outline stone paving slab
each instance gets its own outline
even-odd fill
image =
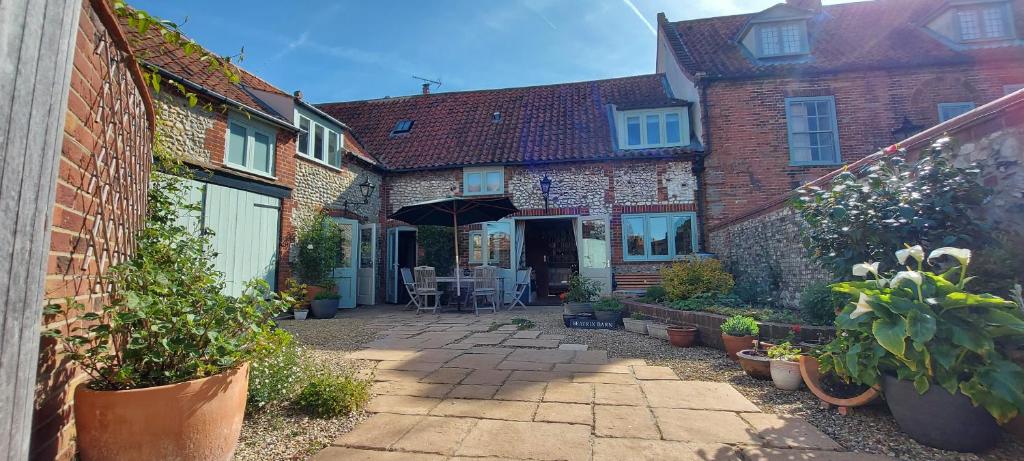
[[[425,383],[450,384],[457,384],[475,370],[464,368],[449,368],[440,368],[432,373],[420,380],[420,382]]]
[[[412,360],[427,362],[435,362],[442,363],[447,362],[462,354],[461,351],[445,349],[425,349],[418,352],[411,357]]]
[[[493,456],[517,459],[546,460],[587,461],[591,458],[591,430],[590,426],[557,423],[480,420],[466,437],[455,454],[466,456]]]
[[[573,376],[573,382],[584,383],[596,383],[619,384],[634,384],[637,382],[633,376],[627,374],[609,373],[575,373]]]
[[[588,350],[584,351],[576,351],[571,363],[586,364],[608,364],[608,359],[607,352],[603,350]]]
[[[708,443],[746,444],[761,445],[762,441],[745,421],[735,413],[729,412],[696,410],[661,408],[652,408],[653,412],[664,439],[669,440]]]
[[[367,412],[378,413],[388,413],[418,415],[425,415],[439,403],[442,399],[399,395],[378,395],[371,399],[366,408]]]
[[[571,403],[541,402],[538,407],[534,420],[542,422],[554,422],[578,424],[593,425],[593,410],[592,405]]]
[[[609,373],[630,374],[631,372],[629,367],[617,365],[599,364],[558,363],[554,365],[554,371],[561,371],[573,373]]]
[[[497,369],[504,370],[538,371],[544,371],[551,370],[554,364],[550,363],[534,362],[527,362],[506,360],[497,365]]]
[[[650,439],[660,439],[660,433],[649,408],[645,406],[618,406],[594,405],[595,420],[594,425],[594,435],[601,437],[628,437]]]
[[[512,337],[514,339],[536,339],[542,332],[535,330],[526,330],[524,331],[519,331],[515,333]]]
[[[506,356],[515,350],[512,348],[489,346],[473,346],[465,351],[466,353],[473,354],[488,354]]]
[[[373,372],[373,381],[403,381],[414,382],[421,379],[431,372],[425,371],[391,370],[392,369],[375,369]]]
[[[682,381],[655,380],[651,381],[640,381],[641,387],[651,407],[679,408],[730,411],[741,412],[760,412],[758,408],[734,388],[726,383],[721,383],[697,381]]]
[[[386,413],[380,413],[372,416],[359,424],[350,432],[343,434],[335,441],[336,445],[358,448],[370,448],[387,449],[421,421],[425,416],[417,416]]]
[[[447,459],[443,456],[430,454],[366,450],[344,447],[332,446],[324,449],[311,458],[311,461],[444,461]]]
[[[397,361],[382,361],[378,363],[377,368],[380,369],[400,370],[409,371],[423,371],[432,372],[443,366],[443,363],[421,361],[417,360],[399,360]]]
[[[547,371],[513,371],[509,378],[510,380],[542,382],[570,382],[572,375],[568,373]]]
[[[495,419],[515,421],[531,421],[537,406],[536,402],[487,400],[447,399],[437,405],[429,414],[436,416],[452,416]]]
[[[446,367],[455,368],[484,369],[493,369],[503,360],[502,356],[490,354],[463,354],[450,361],[445,364]]]
[[[491,399],[499,389],[499,385],[487,385],[465,384],[463,385],[458,385],[448,394],[448,398],[471,399]]]
[[[353,352],[345,355],[346,358],[355,360],[398,361],[407,360],[417,353],[413,351],[401,350],[371,349],[365,349],[359,351]]]
[[[444,396],[453,389],[454,385],[448,384],[436,384],[396,381],[380,382],[374,383],[372,390],[374,394],[383,395],[397,395],[439,398]]]
[[[544,394],[546,382],[514,381],[510,380],[501,386],[493,398],[499,400],[532,401],[536,402],[541,400]]]
[[[654,440],[630,438],[597,438],[594,443],[593,456],[593,461],[664,461],[668,460],[679,461],[741,461],[740,453],[734,448],[726,445],[698,445],[674,441]],[[803,458],[789,458],[789,461],[795,461]]]
[[[577,351],[557,350],[540,350],[518,349],[505,358],[510,361],[529,362],[556,363],[568,363],[572,361]]]
[[[578,403],[589,404],[594,402],[594,385],[589,383],[550,382],[547,387],[542,401],[549,402]]]
[[[557,349],[563,350],[584,351],[588,350],[589,346],[584,344],[560,344]]]
[[[671,368],[663,366],[643,366],[637,365],[631,367],[636,378],[640,380],[679,380],[679,378]]]
[[[557,340],[526,339],[513,339],[515,338],[506,340],[502,344],[503,346],[518,347],[547,348],[555,348],[559,345]]]
[[[424,418],[395,443],[390,447],[395,450],[405,450],[419,452],[435,453],[445,455],[453,455],[460,444],[473,427],[477,424],[478,420],[465,418],[435,417],[428,416]]]
[[[596,383],[595,388],[594,403],[605,405],[619,405],[646,406],[647,404],[639,385],[629,384],[616,384]]]
[[[462,382],[462,384],[485,385],[499,385],[505,382],[512,372],[509,370],[500,370],[478,369],[469,374]]]
[[[802,418],[790,416],[760,413],[744,413],[739,415],[751,425],[759,436],[765,439],[770,446],[778,448],[804,448],[834,450],[840,450],[842,447]]]
[[[896,458],[879,455],[860,453],[825,451],[813,450],[746,448],[743,451],[744,459],[748,461],[792,461],[796,460],[803,461],[894,461]]]

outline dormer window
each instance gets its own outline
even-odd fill
[[[689,123],[687,109],[680,107],[652,109],[621,111],[617,113],[618,136],[620,149],[639,149],[648,148],[681,146],[690,144]]]
[[[968,42],[982,40],[994,40],[1010,38],[1009,5],[1005,3],[991,3],[958,7],[956,10],[955,21],[959,31],[959,37],[962,42]]]
[[[757,48],[759,57],[771,57],[808,54],[808,45],[806,29],[806,23],[802,21],[791,21],[787,22],[758,24],[756,28]]]

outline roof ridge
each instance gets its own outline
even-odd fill
[[[756,15],[769,9],[784,3],[778,3],[762,10],[744,13],[739,13],[728,15],[701,17],[703,18],[694,18],[675,21],[667,21],[672,25],[687,23],[700,22],[710,20],[733,18]],[[849,6],[866,4],[871,3],[881,3],[886,0],[859,0],[861,1],[844,2],[846,3],[828,4],[822,5],[823,10],[825,9],[844,8]]]
[[[426,95],[422,94],[417,94],[356,100],[310,103],[316,106],[321,106],[345,104],[351,104],[384,101],[397,101],[417,98],[476,93],[484,93],[552,87],[577,85],[581,85],[590,83],[607,82],[622,80],[646,78],[662,76],[665,74],[656,72],[654,73],[599,79],[533,85],[513,87],[495,88],[490,88],[431,93]]]

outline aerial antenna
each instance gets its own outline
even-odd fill
[[[422,88],[422,93],[426,95],[426,94],[430,94],[430,85],[433,84],[437,86],[435,87],[440,87],[443,83],[439,80],[434,80],[417,76],[415,75],[411,75],[415,79],[423,81]]]

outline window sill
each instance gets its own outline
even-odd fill
[[[278,179],[276,176],[257,170],[255,170],[233,164],[225,162],[224,167],[228,169],[244,173],[251,175],[257,176],[264,179],[268,179],[276,181]]]
[[[462,196],[467,197],[493,196],[499,196],[504,195],[504,191],[497,191],[499,192],[495,192],[491,193],[490,192],[480,193],[473,193],[463,192]]]
[[[335,172],[341,172],[346,171],[339,167],[336,167],[327,163],[305,155],[297,153],[295,156],[296,158],[321,167],[331,170]]]
[[[844,164],[841,162],[790,162],[789,165],[791,167],[840,167]]]

